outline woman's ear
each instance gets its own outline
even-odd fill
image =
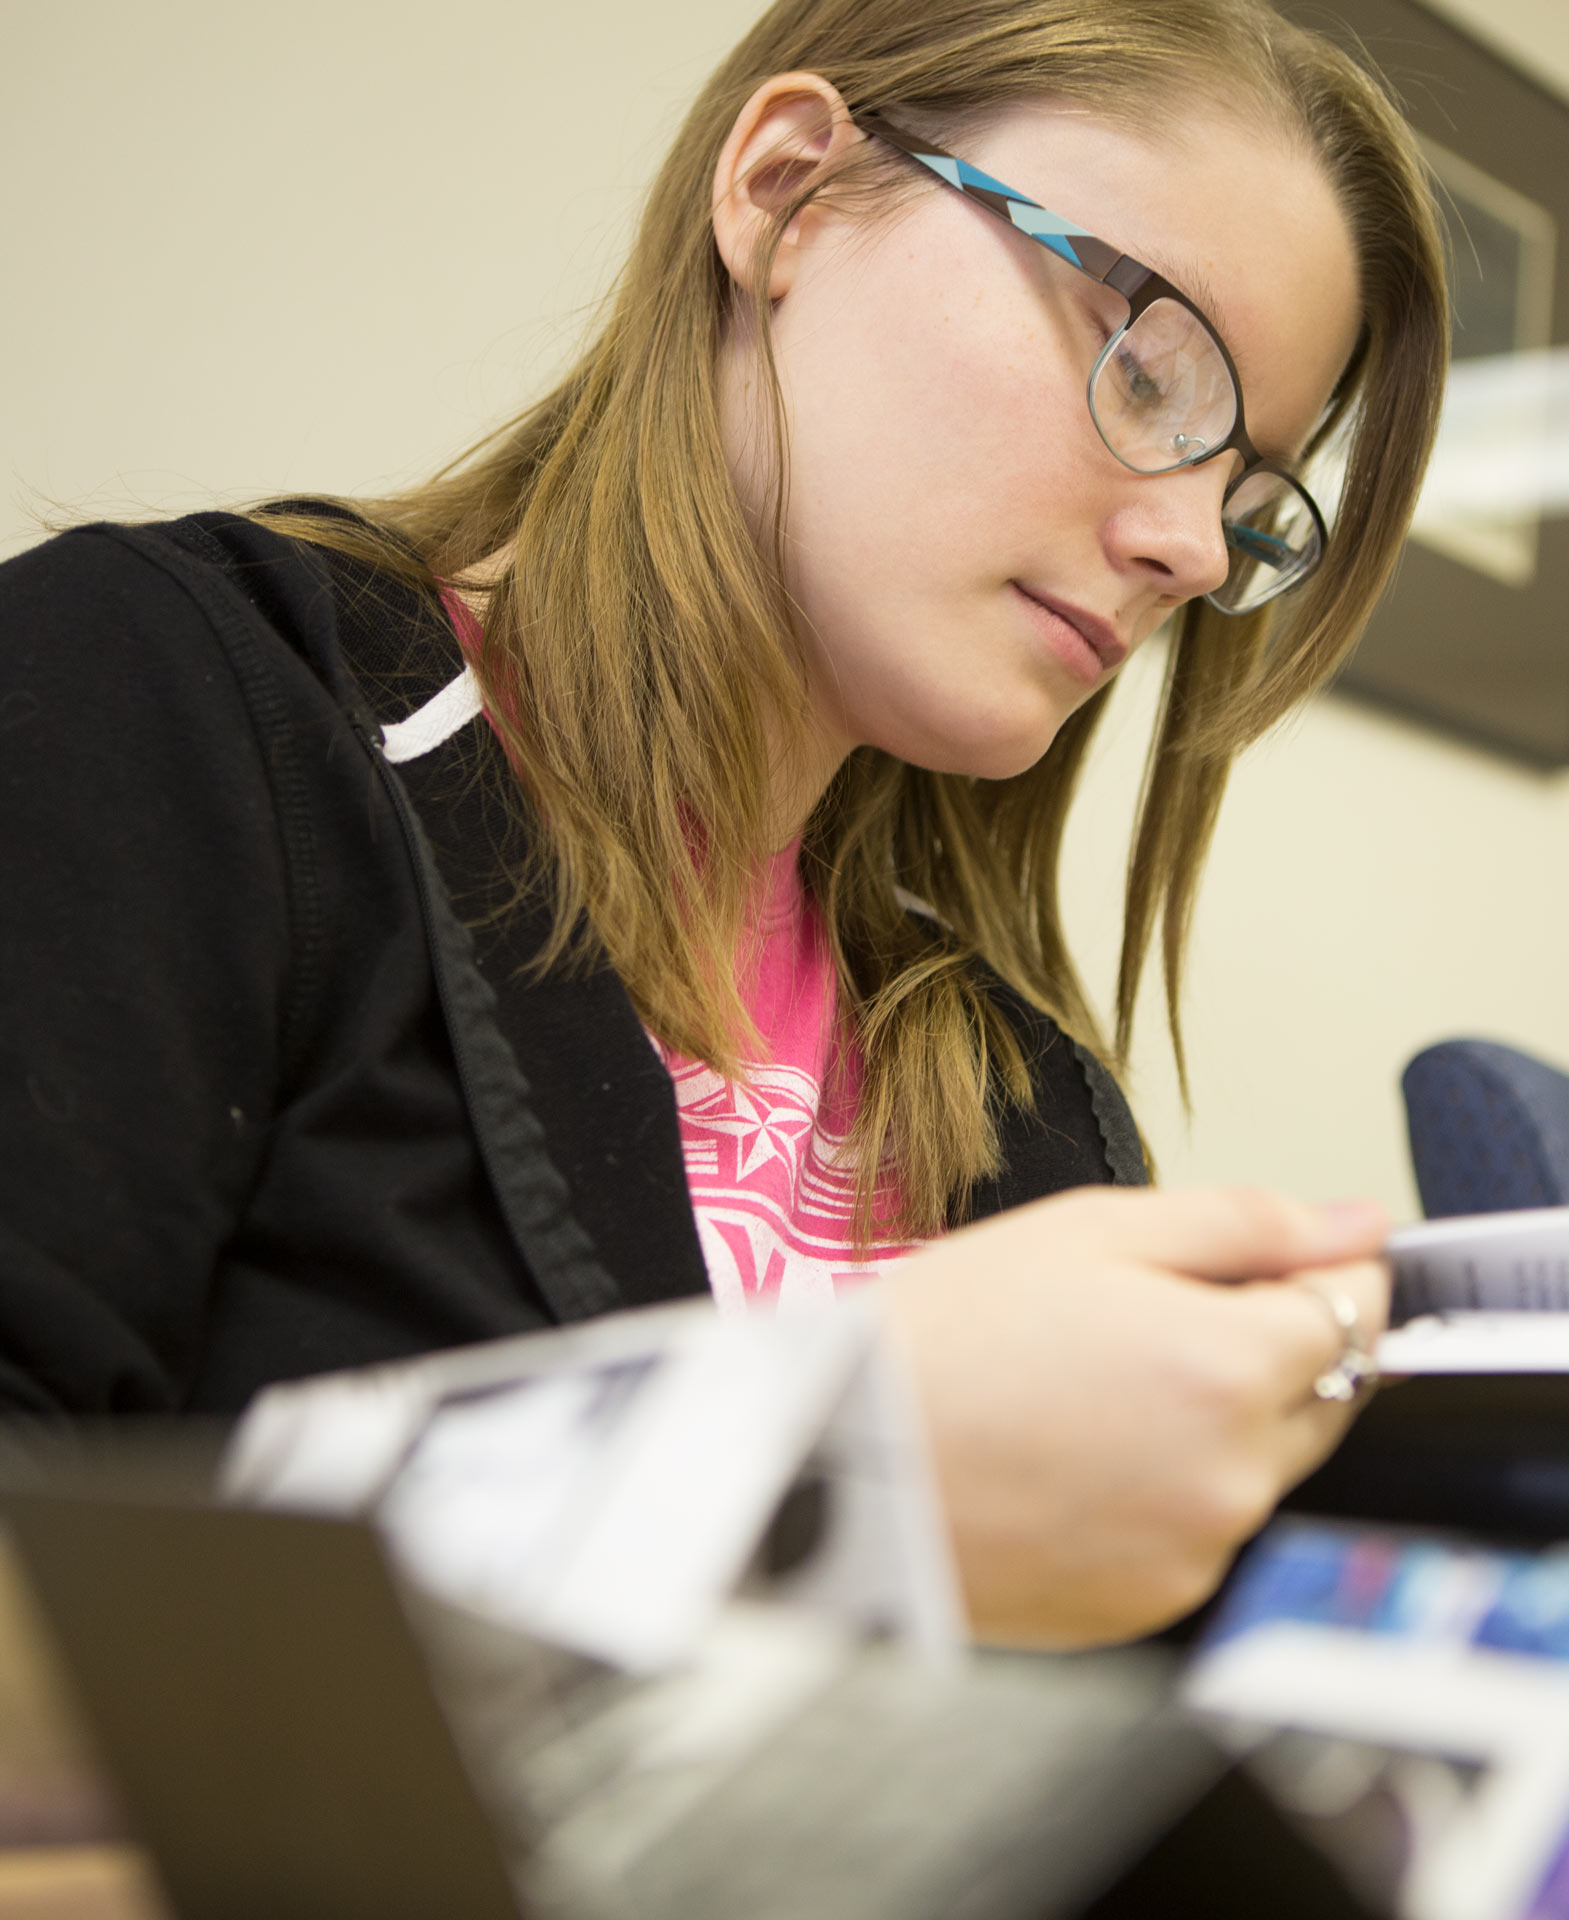
[[[752,266],[778,212],[861,137],[836,89],[820,76],[804,71],[772,76],[752,94],[737,117],[716,165],[713,199],[713,225],[719,253],[732,280],[745,292],[755,292]],[[769,299],[782,298],[796,277],[802,252],[816,226],[819,210],[808,206],[788,224],[775,256],[767,289]]]

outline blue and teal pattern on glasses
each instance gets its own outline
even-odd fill
[[[1080,270],[1098,280],[1106,281],[1109,270],[1126,257],[1079,226],[1054,213],[971,164],[900,131],[877,114],[857,115],[858,126],[908,154],[952,187],[969,196]]]
[[[1106,447],[1123,464],[1142,475],[1170,472],[1236,450],[1242,465],[1227,489],[1221,517],[1232,564],[1227,582],[1207,599],[1227,613],[1248,612],[1306,579],[1321,559],[1327,535],[1319,509],[1295,477],[1258,453],[1245,429],[1239,380],[1229,353],[1208,319],[1189,297],[1154,270],[960,158],[870,112],[855,116],[862,130],[906,154],[951,187],[1076,269],[1120,295],[1128,310],[1089,372],[1086,397],[1091,417]]]

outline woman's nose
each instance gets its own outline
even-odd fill
[[[1109,529],[1115,562],[1159,583],[1159,591],[1177,601],[1195,598],[1218,589],[1229,575],[1230,557],[1222,520],[1224,496],[1234,476],[1238,457],[1234,454],[1200,465],[1159,475],[1128,475],[1129,482]]]

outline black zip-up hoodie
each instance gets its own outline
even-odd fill
[[[499,745],[481,721],[396,771],[380,752],[381,728],[419,710],[462,666],[443,612],[402,585],[234,515],[201,515],[158,528],[93,527],[69,533],[0,566],[0,1408],[97,1413],[237,1410],[260,1385],[706,1291],[669,1082],[613,972],[532,981],[523,971],[546,931],[541,909],[495,913],[506,838],[517,818]],[[1005,1170],[975,1197],[977,1215],[1071,1185],[1145,1178],[1138,1137],[1121,1095],[1098,1061],[996,985],[1034,1056],[1037,1112],[1004,1115]]]

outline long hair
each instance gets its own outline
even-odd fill
[[[1195,111],[1225,113],[1318,157],[1348,218],[1361,279],[1361,338],[1321,436],[1350,433],[1341,526],[1317,575],[1276,612],[1228,618],[1196,602],[1176,622],[1128,868],[1113,1060],[1124,1061],[1141,969],[1159,928],[1172,1036],[1182,1064],[1178,998],[1187,925],[1232,757],[1331,674],[1355,642],[1397,558],[1435,430],[1449,336],[1442,251],[1433,203],[1414,140],[1382,86],[1345,54],[1254,0],[777,0],[707,83],[659,172],[600,331],[556,389],[433,481],[393,499],[356,503],[396,544],[323,520],[300,529],[334,544],[359,544],[430,586],[503,551],[507,564],[488,589],[479,675],[535,827],[514,883],[546,890],[555,914],[541,969],[609,961],[647,1026],[677,1051],[740,1073],[751,1034],[743,997],[746,910],[770,836],[768,758],[806,717],[802,656],[775,552],[747,529],[721,446],[716,364],[733,293],[710,226],[713,171],[737,112],[767,76],[806,68],[831,81],[852,113],[873,109],[946,141],[1008,104],[1049,95],[1146,128],[1176,102],[1190,132]],[[1060,927],[1057,861],[1074,789],[1109,688],[1073,715],[1032,770],[995,783],[930,772],[865,747],[850,756],[806,824],[801,871],[823,914],[838,967],[843,1021],[864,1062],[853,1149],[859,1163],[859,1232],[870,1235],[880,1177],[894,1171],[901,1212],[878,1229],[921,1235],[962,1216],[971,1186],[996,1167],[1000,1103],[1030,1100],[1028,1062],[975,961],[1088,1044],[1106,1049]],[[861,141],[834,174],[777,211],[772,245],[807,199],[824,192],[881,204],[939,188],[875,141]],[[753,317],[775,424],[784,417],[768,344],[766,248]],[[934,917],[906,911],[912,893]]]

